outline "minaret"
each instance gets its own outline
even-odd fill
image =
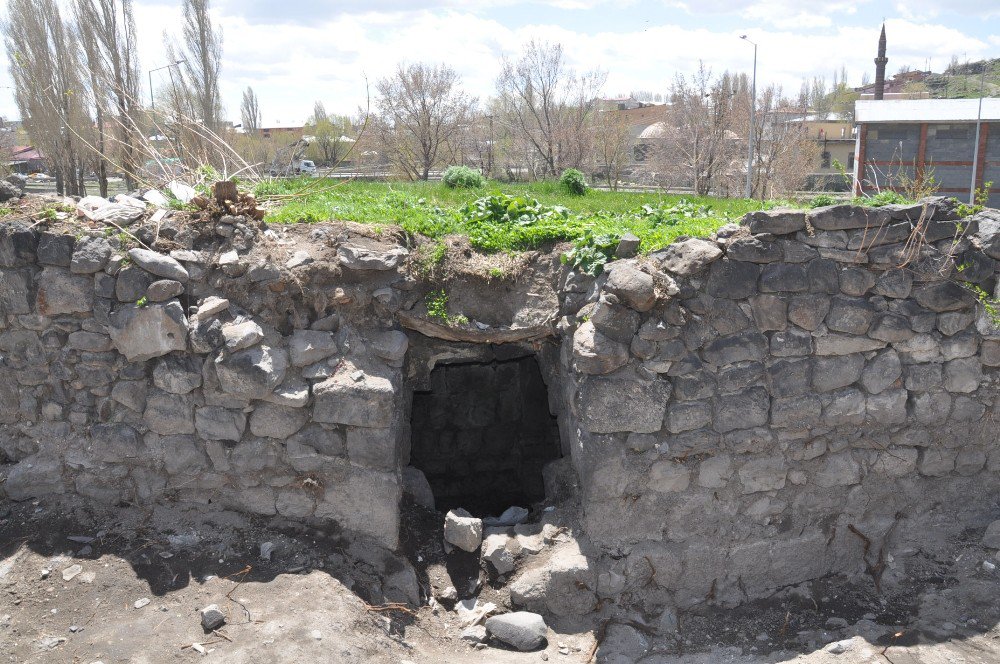
[[[874,61],[876,65],[876,71],[874,93],[874,100],[882,100],[884,91],[885,81],[885,70],[888,59],[886,56],[886,41],[885,26],[883,22],[881,33],[878,44],[878,56]]]

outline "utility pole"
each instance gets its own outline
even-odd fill
[[[980,86],[975,136],[970,189],[969,198],[969,205],[974,205],[977,180],[977,170],[979,158],[979,148],[981,132],[982,105],[984,92],[984,83],[987,66],[988,61],[984,61],[982,68]]]
[[[744,40],[753,45],[754,49],[753,71],[751,97],[750,104],[750,121],[748,135],[748,148],[745,198],[752,198],[752,175],[753,153],[753,141],[755,130],[756,83],[757,55],[757,44],[748,39],[747,35],[741,35],[740,39]]]

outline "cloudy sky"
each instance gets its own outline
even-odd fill
[[[365,84],[387,74],[401,61],[446,62],[459,71],[469,92],[482,98],[491,95],[502,55],[515,55],[521,45],[533,37],[563,43],[570,65],[580,70],[598,67],[609,73],[605,93],[613,95],[638,89],[664,92],[676,73],[692,73],[702,60],[714,71],[751,69],[753,47],[738,38],[743,33],[759,44],[758,83],[776,82],[795,94],[803,78],[824,74],[830,80],[835,69],[845,66],[852,84],[858,84],[863,73],[872,71],[879,26],[886,19],[890,73],[904,65],[941,71],[954,55],[963,60],[1000,56],[1000,3],[978,0],[907,0],[896,2],[822,0],[512,0],[214,0],[213,14],[224,35],[223,100],[228,116],[238,120],[241,91],[250,84],[258,94],[265,125],[302,123],[311,112],[313,100],[322,100],[330,112],[352,113],[365,102]],[[180,0],[135,0],[143,71],[166,64],[162,33],[180,29]],[[0,86],[0,115],[17,118],[5,70]],[[154,86],[167,82],[165,70],[154,74]]]

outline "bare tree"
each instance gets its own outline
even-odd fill
[[[806,180],[818,156],[819,150],[817,143],[810,138],[799,123],[792,122],[787,111],[792,103],[783,97],[781,88],[772,85],[767,87],[759,97],[753,131],[754,153],[752,176],[752,196],[761,199],[785,195],[798,190]]]
[[[219,84],[222,50],[222,30],[214,27],[210,15],[210,0],[184,0],[183,9],[184,22],[181,44],[167,42],[168,55],[172,61],[183,60],[185,76],[183,91],[188,97],[187,104],[197,120],[211,131],[217,131],[222,109]]]
[[[578,76],[564,63],[562,45],[532,40],[525,48],[517,62],[504,58],[501,73],[497,81],[498,101],[508,124],[518,139],[524,141],[538,161],[539,169],[543,175],[555,175],[562,169],[568,167],[581,167],[590,152],[588,126],[592,118],[598,94],[606,78],[606,73],[594,70]]]
[[[104,122],[111,122],[118,148],[112,151],[117,157],[118,170],[123,171],[129,189],[135,186],[139,169],[138,159],[140,99],[140,77],[135,24],[132,0],[76,0],[74,5],[78,38],[83,49],[91,84],[91,94],[96,113],[99,136],[100,172],[103,179],[107,159]],[[102,184],[102,191],[106,190],[106,184]]]
[[[631,124],[626,114],[616,110],[598,111],[594,122],[593,134],[594,160],[603,173],[611,189],[617,191],[622,173],[631,161],[633,142]]]
[[[736,76],[726,73],[716,80],[703,65],[688,79],[678,74],[671,90],[671,102],[661,136],[649,161],[650,167],[667,176],[673,183],[689,186],[699,195],[720,192],[740,168],[740,157],[746,145],[734,130],[741,116],[748,117],[749,99],[749,86],[745,76]]]
[[[305,129],[306,133],[313,135],[315,140],[310,147],[310,151],[316,160],[328,165],[335,165],[342,160],[350,148],[354,140],[350,136],[353,131],[351,119],[345,116],[328,114],[322,102],[316,100],[313,114],[307,121]]]
[[[93,124],[85,109],[83,73],[78,52],[72,41],[73,28],[62,20],[59,3],[55,0],[8,0],[9,21],[4,25],[5,43],[15,90],[15,99],[26,128],[36,145],[50,159],[56,174],[58,190],[69,195],[84,194],[81,154],[87,141],[86,135]]]
[[[460,77],[452,68],[444,64],[434,66],[419,63],[408,65],[399,64],[393,76],[381,79],[376,85],[376,121],[374,125],[379,144],[399,170],[408,178],[427,180],[432,169],[443,165],[455,155],[461,129],[469,119],[476,102],[462,91]]]
[[[242,127],[245,133],[256,133],[261,127],[262,122],[258,99],[252,87],[248,86],[242,95],[241,114]]]

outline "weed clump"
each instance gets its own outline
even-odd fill
[[[478,171],[466,166],[450,166],[445,171],[442,178],[443,183],[450,188],[475,189],[484,187],[485,179],[482,174]]]
[[[573,195],[581,196],[586,194],[589,188],[586,182],[584,174],[580,171],[576,169],[567,169],[562,172],[560,179],[560,186],[568,192]]]

